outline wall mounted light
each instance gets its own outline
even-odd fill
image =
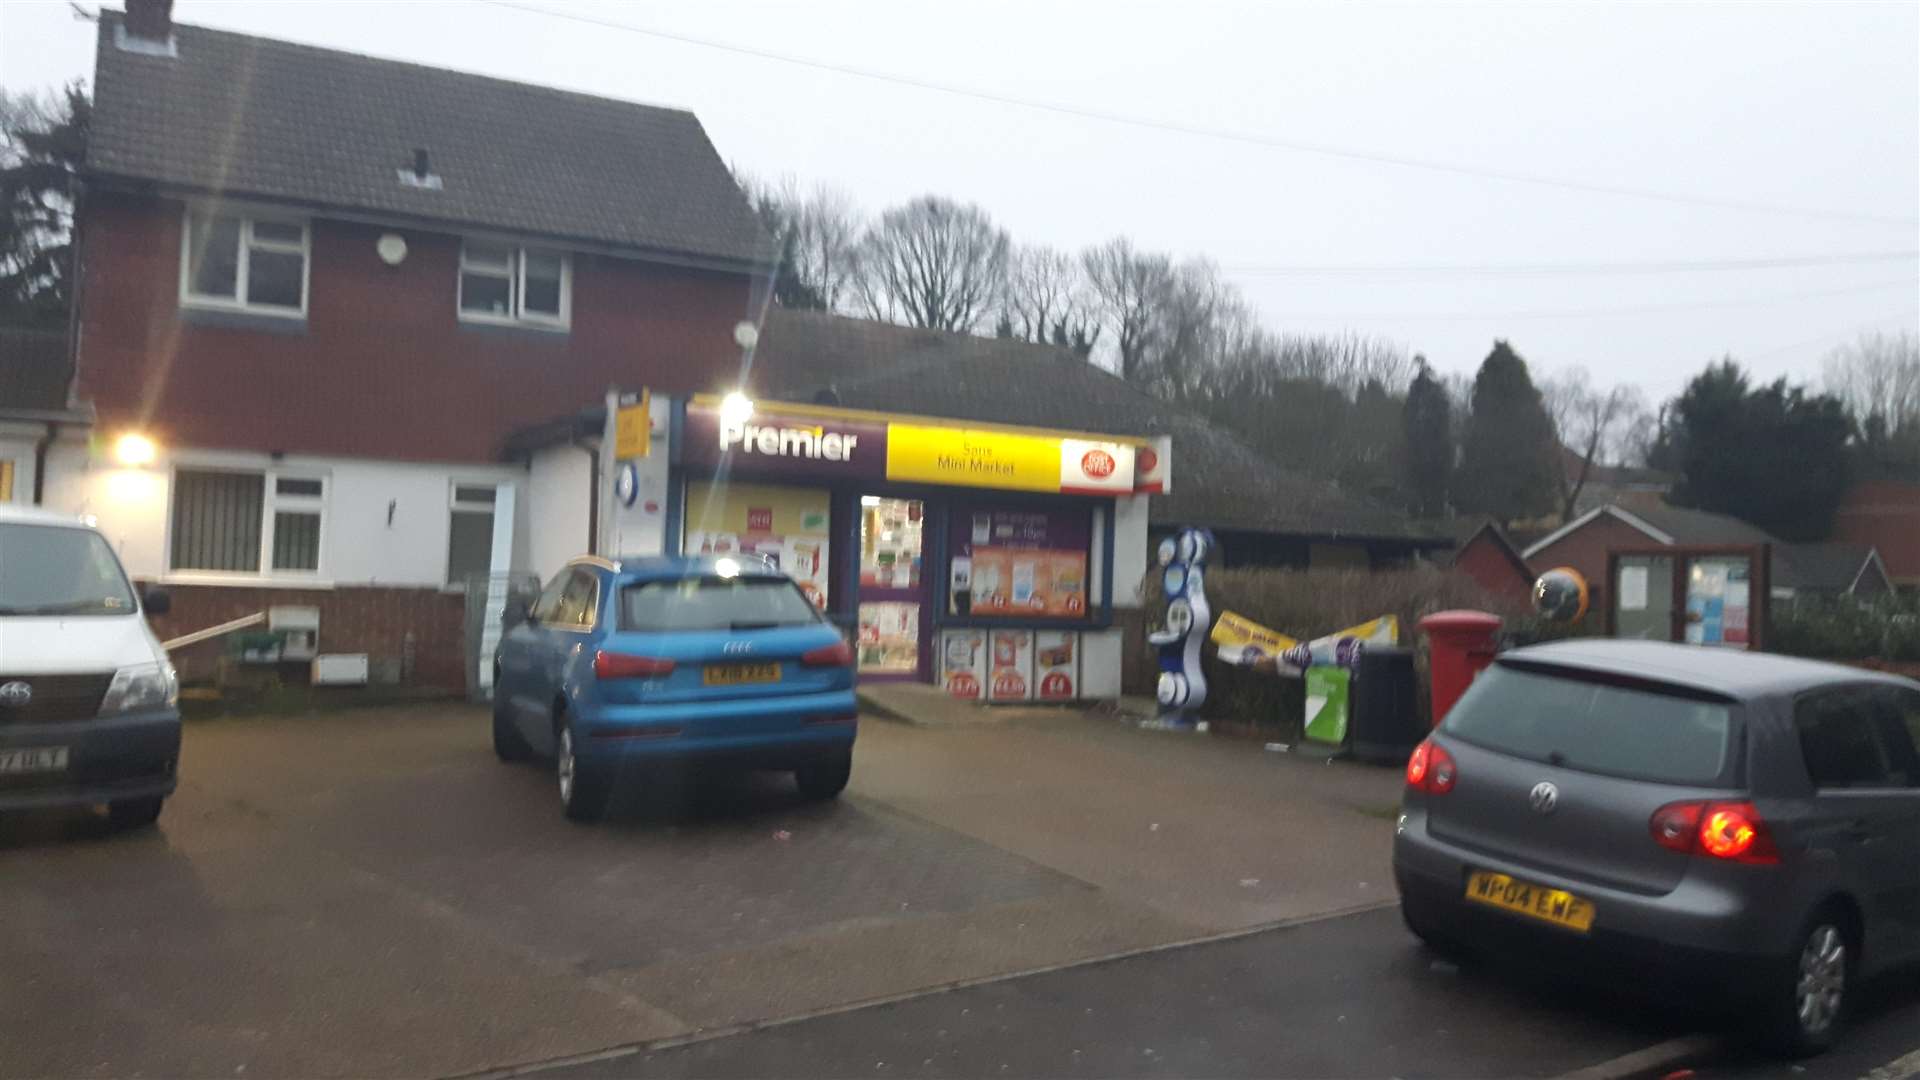
[[[720,405],[720,416],[723,423],[730,425],[742,424],[753,416],[754,410],[753,402],[741,391],[734,391],[725,395]]]
[[[123,466],[138,467],[152,464],[157,458],[157,446],[151,438],[135,432],[128,432],[120,436],[115,442],[113,454],[115,460]]]

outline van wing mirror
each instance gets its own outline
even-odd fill
[[[503,612],[503,624],[508,627],[520,624],[533,622],[531,607],[525,596],[509,596],[505,604]]]
[[[171,598],[170,593],[167,589],[157,586],[149,586],[143,591],[142,604],[146,614],[150,616],[168,614],[171,609]]]

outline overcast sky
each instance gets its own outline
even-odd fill
[[[1319,4],[946,2],[598,4],[527,0],[524,6],[990,94],[1170,125],[1255,136],[1252,141],[1085,118],[848,74],[476,0],[421,0],[413,3],[177,0],[176,20],[696,110],[724,158],[757,174],[838,185],[870,210],[928,191],[979,202],[1020,240],[1072,249],[1124,232],[1145,246],[1215,259],[1276,330],[1377,332],[1424,353],[1443,371],[1471,371],[1501,336],[1544,371],[1583,364],[1599,383],[1634,382],[1657,400],[1712,358],[1728,351],[1762,374],[1816,378],[1823,353],[1861,331],[1920,327],[1920,262],[1911,257],[1778,268],[1646,273],[1646,265],[1914,252],[1920,236],[1920,4]],[[0,86],[15,92],[91,76],[93,31],[61,0],[0,1]],[[1728,202],[1880,216],[1878,221],[1635,198],[1310,152],[1301,145]],[[1325,268],[1586,265],[1633,263],[1637,273],[1335,272]]]

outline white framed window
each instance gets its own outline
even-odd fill
[[[491,573],[496,487],[487,483],[456,483],[451,486],[447,581],[449,586],[461,586],[477,577],[484,579]]]
[[[458,289],[458,314],[465,321],[566,328],[570,320],[571,258],[565,253],[480,241],[467,241],[462,246]]]
[[[234,470],[181,467],[173,472],[170,517],[168,567],[173,572],[262,575],[313,575],[319,572],[328,483],[324,476],[291,472]]]
[[[181,303],[188,306],[296,317],[306,314],[309,280],[310,228],[305,221],[212,212],[190,208],[186,214],[182,236]]]

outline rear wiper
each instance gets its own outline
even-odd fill
[[[731,622],[728,628],[733,631],[742,631],[774,628],[782,624],[772,621],[761,621],[757,622]]]
[[[1545,762],[1556,767],[1564,767],[1566,763],[1566,756],[1562,753],[1558,751],[1549,751]]]

